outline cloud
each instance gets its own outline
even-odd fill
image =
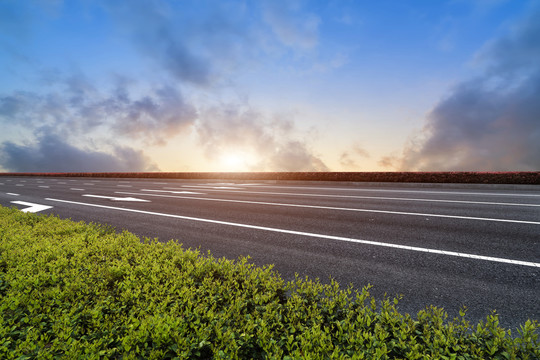
[[[163,1],[134,0],[127,2],[103,2],[104,6],[114,18],[122,32],[130,37],[141,55],[157,64],[159,69],[163,69],[177,81],[183,84],[194,85],[204,88],[215,86],[218,81],[226,77],[229,70],[249,61],[257,41],[251,28],[250,17],[245,15],[249,8],[242,2],[189,1],[178,3]]]
[[[130,35],[143,55],[156,60],[177,79],[194,84],[205,85],[210,82],[212,69],[208,60],[201,57],[188,47],[187,39],[183,37],[187,33],[175,27],[175,23],[171,16],[172,12],[168,3],[160,1],[133,0],[128,2],[103,2],[104,5],[114,17],[119,25]]]
[[[297,139],[293,136],[294,128],[292,120],[276,118],[271,121],[266,120],[262,114],[248,107],[230,104],[209,108],[202,112],[197,127],[197,131],[201,144],[205,150],[206,156],[210,159],[215,160],[232,151],[239,151],[254,154],[258,161],[251,165],[251,171],[327,171],[328,169],[324,162],[310,150],[305,141]]]
[[[281,1],[270,0],[263,3],[263,18],[281,42],[287,46],[295,48],[299,48],[304,50],[314,48],[318,43],[318,27],[320,23],[320,18],[314,14],[302,12],[300,1],[293,0]]]
[[[476,61],[484,66],[484,73],[476,78],[464,81],[453,88],[449,95],[437,104],[427,116],[427,122],[422,135],[424,139],[418,139],[408,145],[398,168],[410,170],[478,170],[489,171],[536,170],[540,169],[540,80],[540,12],[536,11],[506,36],[495,40],[486,45],[476,57]]]
[[[0,98],[0,123],[16,124],[35,129],[47,126],[53,127],[66,135],[88,135],[91,131],[104,130],[111,134],[125,138],[141,140],[148,144],[164,144],[167,140],[193,125],[197,115],[195,107],[185,101],[178,89],[167,85],[148,91],[146,95],[132,100],[129,89],[133,82],[126,78],[118,78],[113,92],[100,91],[81,73],[65,78],[61,78],[54,82],[59,88],[50,87],[43,93],[18,91]]]
[[[126,91],[116,90],[121,95],[115,98],[116,105],[113,129],[119,134],[135,138],[142,138],[161,145],[165,144],[166,140],[171,137],[192,126],[197,117],[197,112],[195,107],[185,101],[178,90],[170,86],[165,86],[156,90],[154,96],[146,96],[134,101],[130,101]]]
[[[288,140],[279,145],[270,156],[266,159],[266,163],[264,168],[260,170],[283,171],[295,172],[298,171],[330,171],[321,159],[314,155],[307,147],[306,143],[296,140]]]
[[[357,170],[361,167],[357,162],[359,158],[369,158],[370,156],[368,152],[364,149],[358,145],[353,145],[352,149],[342,152],[339,160],[341,165],[348,169]]]
[[[126,147],[114,146],[112,153],[87,149],[81,149],[66,142],[59,136],[51,132],[41,134],[36,142],[30,145],[20,145],[8,141],[0,144],[0,165],[8,171],[15,172],[113,172],[136,171],[158,171],[157,166],[149,161],[142,152]]]

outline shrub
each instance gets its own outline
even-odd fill
[[[335,281],[325,285],[317,281],[297,278],[286,284],[271,267],[254,267],[245,257],[235,261],[213,258],[210,253],[203,256],[197,250],[185,250],[177,242],[159,243],[155,240],[141,240],[129,232],[116,233],[113,229],[96,224],[77,223],[54,217],[23,213],[17,210],[0,207],[0,359],[52,358],[125,359],[202,359],[213,358],[268,359],[325,358],[348,359],[539,359],[538,322],[528,320],[517,335],[500,328],[496,313],[474,327],[465,320],[465,313],[450,322],[441,308],[429,307],[413,316],[396,311],[397,299],[374,300],[367,288],[357,291],[351,288],[341,289]]]

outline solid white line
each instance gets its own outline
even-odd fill
[[[356,239],[352,238],[328,235],[305,232],[275,228],[252,225],[223,221],[192,217],[163,213],[123,208],[101,205],[49,198],[44,200],[87,206],[123,211],[132,212],[142,214],[159,216],[202,222],[239,227],[274,232],[303,236],[356,243],[367,245],[386,247],[412,251],[422,252],[480,260],[534,267],[540,267],[540,263],[516,260],[471,254],[425,248],[380,242]]]
[[[403,215],[429,217],[449,218],[471,220],[502,222],[526,224],[540,225],[540,222],[535,221],[515,220],[511,219],[489,218],[475,217],[451,215],[424,213],[403,212],[383,210],[365,209],[351,208],[333,207],[310,205],[306,205],[282,203],[260,202],[252,201],[234,200],[226,199],[204,198],[183,196],[169,195],[146,194],[142,193],[116,192],[124,194],[148,196],[156,196],[186,199],[190,199],[206,201],[214,201],[225,202],[242,203],[264,205],[279,206],[292,207],[309,208],[330,210],[362,212],[377,213]],[[146,190],[149,191],[162,191],[160,190]]]
[[[412,201],[427,202],[455,203],[470,204],[512,206],[540,207],[540,204],[515,203],[471,201],[459,200],[428,199],[410,198],[402,198],[382,197],[372,196],[350,195],[337,195],[323,194],[301,193],[290,193],[268,192],[246,191],[243,190],[239,191],[232,191],[232,193],[239,193],[260,194],[275,195],[298,196],[320,197],[339,198],[367,199],[382,200]],[[170,192],[175,194],[175,191],[141,189],[141,191]],[[215,190],[204,188],[205,190],[212,191],[219,191],[221,190]],[[178,188],[163,188],[166,189],[180,189]],[[188,188],[193,186],[184,186]],[[212,188],[216,189],[220,188]]]
[[[415,193],[447,194],[470,195],[478,195],[501,196],[512,196],[535,197],[540,197],[540,194],[527,194],[511,193],[473,192],[447,191],[425,190],[408,190],[386,189],[358,188],[354,187],[350,188],[324,187],[291,186],[260,185],[259,187],[275,188],[296,189],[332,190],[339,191],[355,191],[378,192],[389,192],[408,193],[406,192]]]

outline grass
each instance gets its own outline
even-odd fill
[[[414,316],[398,313],[398,299],[375,299],[364,289],[341,288],[334,282],[325,285],[307,278],[286,282],[271,267],[257,268],[244,258],[232,261],[185,249],[177,242],[160,243],[155,240],[141,239],[128,232],[117,233],[109,227],[20,212],[14,209],[0,207],[0,359],[60,358],[80,359],[328,359],[540,359],[540,349],[537,321],[526,321],[516,335],[500,327],[496,313],[488,316],[485,321],[473,325],[466,322],[464,310],[459,318],[449,320],[442,309],[429,306]]]

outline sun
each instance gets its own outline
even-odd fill
[[[237,172],[245,171],[249,171],[255,162],[255,157],[252,153],[237,151],[231,151],[233,152],[228,152],[221,155],[219,160],[220,168],[224,171]]]

